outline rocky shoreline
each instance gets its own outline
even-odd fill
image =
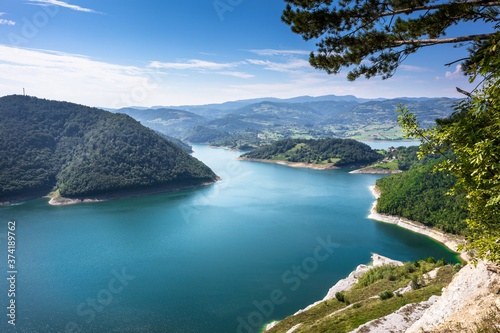
[[[449,285],[443,289],[441,296],[433,295],[428,300],[417,303],[409,303],[390,314],[368,322],[349,332],[350,333],[374,333],[391,332],[408,333],[429,332],[433,333],[475,331],[482,319],[491,318],[491,314],[496,312],[500,305],[500,297],[498,293],[498,287],[500,280],[500,269],[498,265],[478,260],[477,265],[469,264],[462,268],[453,278]],[[373,253],[372,257],[373,261],[371,266],[360,265],[346,278],[341,280],[332,288],[324,299],[294,314],[295,315],[308,310],[315,305],[334,297],[334,293],[338,291],[347,291],[356,283],[359,277],[370,269],[384,264],[399,265],[404,264]],[[425,274],[424,279],[436,279],[441,266]],[[393,292],[403,294],[412,290],[411,285],[404,289],[399,289]],[[335,315],[352,307],[351,304],[326,316]],[[264,332],[279,324],[277,320],[265,326]],[[293,332],[304,324],[300,323],[291,328],[287,333]]]
[[[465,244],[465,239],[460,236],[447,233],[440,230],[428,227],[418,222],[412,221],[401,217],[377,213],[376,210],[377,201],[381,194],[376,185],[370,186],[370,190],[376,200],[373,204],[368,218],[378,221],[397,225],[403,228],[429,237],[441,243],[452,251],[459,253],[462,260],[468,263],[471,259],[468,253],[464,252],[459,252],[457,249],[459,245]]]

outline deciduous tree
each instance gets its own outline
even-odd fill
[[[470,231],[468,250],[473,250],[479,258],[500,262],[500,88],[500,33],[496,33],[478,48],[467,62],[470,81],[478,80],[482,83],[476,90],[469,94],[469,98],[457,104],[454,113],[450,118],[437,121],[437,125],[430,129],[422,129],[414,115],[404,107],[401,111],[400,122],[408,137],[419,138],[422,142],[420,156],[437,153],[447,157],[444,162],[439,165],[440,169],[456,176],[458,180],[454,190],[466,192],[467,198],[467,208],[472,214],[472,218],[467,221]]]

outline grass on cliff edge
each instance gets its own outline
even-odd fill
[[[351,290],[344,292],[344,298],[348,301],[340,302],[335,298],[321,303],[307,311],[297,315],[286,318],[266,333],[285,333],[294,326],[302,322],[302,325],[293,333],[310,332],[339,333],[348,332],[367,322],[387,315],[410,303],[417,303],[428,300],[433,295],[441,295],[442,289],[450,283],[453,276],[457,271],[459,266],[444,265],[443,260],[435,263],[423,260],[413,263],[408,262],[403,266],[383,266],[375,268],[364,274]],[[379,298],[371,298],[387,290],[394,291],[402,287],[406,287],[413,280],[418,282],[418,288],[402,295],[383,300]],[[435,279],[425,282],[422,276],[426,273],[442,265]],[[346,308],[337,314],[328,316],[336,311]]]

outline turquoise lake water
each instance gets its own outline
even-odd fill
[[[60,207],[49,206],[45,198],[0,208],[0,246],[4,254],[0,266],[7,277],[7,224],[9,220],[16,220],[16,325],[14,330],[7,322],[8,291],[9,285],[5,278],[0,282],[0,292],[3,311],[0,332],[257,332],[264,323],[283,318],[324,297],[330,287],[362,263],[369,263],[372,252],[403,261],[419,259],[430,256],[457,261],[456,256],[434,241],[394,226],[366,219],[374,199],[368,189],[381,175],[348,174],[348,170],[317,170],[293,168],[278,165],[234,160],[241,153],[195,146],[195,156],[211,167],[223,180],[214,185],[198,189],[104,202]]]

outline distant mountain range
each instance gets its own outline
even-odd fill
[[[270,97],[231,101],[219,104],[195,105],[189,105],[174,107],[175,108],[191,111],[200,114],[214,110],[219,110],[228,111],[244,107],[253,104],[264,102],[287,103],[293,103],[324,102],[328,102],[332,101],[336,102],[343,101],[357,102],[359,103],[376,100],[384,100],[382,99],[366,99],[360,98],[350,95],[341,96],[331,95],[326,95],[324,96],[315,97],[309,96],[303,96],[285,99]],[[155,106],[154,109],[164,107]]]
[[[144,125],[167,135],[194,143],[207,143],[235,148],[258,146],[284,138],[325,138],[329,137],[350,138],[361,140],[400,140],[404,136],[397,123],[398,117],[396,111],[399,105],[405,106],[415,113],[424,127],[433,126],[436,118],[448,117],[453,111],[453,104],[459,100],[447,98],[412,98],[382,99],[363,99],[352,96],[342,96],[328,95],[319,97],[303,96],[289,99],[263,98],[235,101],[218,104],[210,104],[198,106],[156,107],[147,109],[141,108],[126,108],[112,111],[130,115]]]
[[[376,99],[359,98],[353,95],[344,95],[340,96],[336,95],[325,95],[316,97],[310,96],[302,96],[284,99],[272,97],[267,97],[251,99],[232,101],[217,104],[195,105],[171,106],[167,107],[163,106],[153,106],[152,109],[165,108],[171,108],[187,110],[194,112],[199,109],[209,109],[230,110],[246,106],[252,104],[268,101],[268,102],[285,103],[303,103],[314,102],[345,101],[362,103],[370,101],[380,101],[387,100],[384,98],[374,98]],[[412,97],[402,97],[397,99],[412,100],[427,100],[433,98],[421,97],[416,98]]]
[[[336,95],[326,95],[317,97],[309,96],[302,96],[284,99],[272,97],[266,97],[250,99],[231,101],[220,103],[216,103],[200,105],[157,106],[149,107],[132,106],[128,108],[139,110],[154,109],[177,109],[189,111],[200,114],[216,110],[220,111],[223,110],[231,110],[236,109],[253,104],[264,102],[289,103],[329,102],[333,101],[337,102],[344,101],[362,103],[372,101],[381,101],[388,100],[385,98],[377,98],[373,99],[361,98],[351,95],[344,95],[340,96]],[[419,101],[434,99],[427,97],[400,97],[396,99]],[[101,108],[110,111],[115,111],[118,109],[105,108]]]

